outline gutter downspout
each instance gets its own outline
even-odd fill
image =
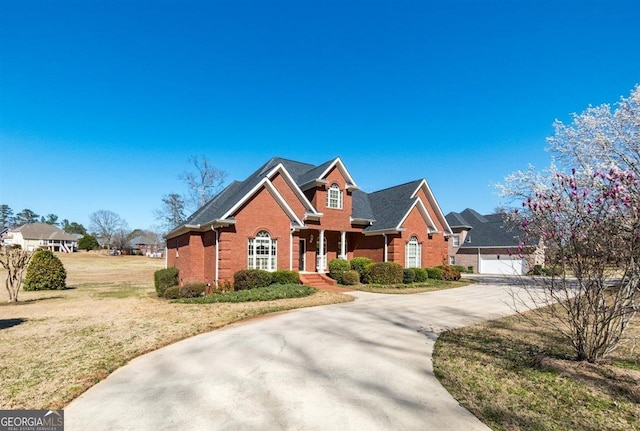
[[[289,270],[292,271],[293,269],[293,234],[295,230],[293,227],[290,230],[290,239],[289,258]]]
[[[385,233],[383,233],[384,241],[384,252],[383,261],[386,262],[388,261],[388,247],[387,234]]]
[[[212,225],[212,229],[215,233],[215,245],[216,249],[215,268],[215,272],[214,283],[216,287],[218,287],[219,277],[219,233],[217,229]]]

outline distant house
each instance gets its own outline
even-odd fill
[[[473,272],[483,274],[506,274],[519,275],[524,274],[536,264],[543,264],[543,250],[536,244],[527,243],[521,250],[519,246],[524,239],[523,231],[509,222],[504,214],[500,213],[496,214],[482,215],[469,208],[460,213],[452,212],[447,214],[446,218],[453,232],[449,242],[449,263],[473,268]]]
[[[124,250],[126,254],[140,254],[145,255],[148,257],[164,257],[164,247],[162,247],[156,235],[151,233],[145,233],[132,238],[128,243]]]
[[[53,225],[45,223],[29,223],[10,230],[5,235],[4,243],[8,245],[20,245],[22,249],[32,251],[41,248],[49,249],[54,252],[63,252],[68,253],[77,251],[78,236],[73,234],[70,234]]]
[[[423,267],[441,265],[447,261],[447,236],[452,232],[426,181],[421,179],[372,193],[363,193],[339,157],[318,166],[274,157],[243,181],[235,181],[191,216],[186,223],[167,234],[167,266],[178,267],[182,283],[197,281],[212,283],[233,280],[234,273],[242,269],[287,270],[298,271],[304,281],[317,284],[319,279],[327,282],[328,261],[338,258],[368,257],[375,262],[395,262],[405,267]]]

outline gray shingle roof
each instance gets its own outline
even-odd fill
[[[524,237],[524,234],[520,228],[509,221],[505,214],[499,214],[482,215],[473,209],[467,208],[461,213],[452,212],[446,215],[446,218],[452,228],[459,227],[464,227],[471,228],[464,243],[461,244],[461,248],[492,247],[516,247]]]
[[[376,221],[370,226],[365,229],[365,231],[376,231],[394,229],[398,226],[417,198],[412,198],[412,194],[423,180],[418,180],[368,194],[369,200]]]
[[[328,161],[318,166],[276,157],[271,159],[259,168],[243,181],[234,181],[215,197],[191,215],[184,226],[204,225],[223,218],[228,212],[278,165],[282,164],[297,185],[301,186],[317,179],[336,159]],[[417,180],[411,182],[368,194],[358,189],[352,191],[353,205],[351,217],[355,219],[373,221],[372,225],[368,226],[365,231],[372,232],[397,228],[403,218],[418,198],[412,198],[412,194],[423,180]]]

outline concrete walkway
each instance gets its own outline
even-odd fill
[[[414,295],[382,295],[354,291],[355,302],[292,311],[234,326],[191,338],[137,358],[82,395],[65,409],[66,430],[370,430],[484,430],[489,429],[457,403],[439,383],[433,373],[431,357],[435,340],[440,331],[510,314],[507,278],[498,278],[462,288]]]

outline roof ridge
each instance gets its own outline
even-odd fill
[[[418,179],[416,180],[408,181],[408,182],[401,184],[393,186],[388,187],[383,189],[377,190],[373,192],[367,193],[370,195],[375,194],[381,192],[387,191],[391,189],[402,187],[411,184],[423,181],[425,179]]]

